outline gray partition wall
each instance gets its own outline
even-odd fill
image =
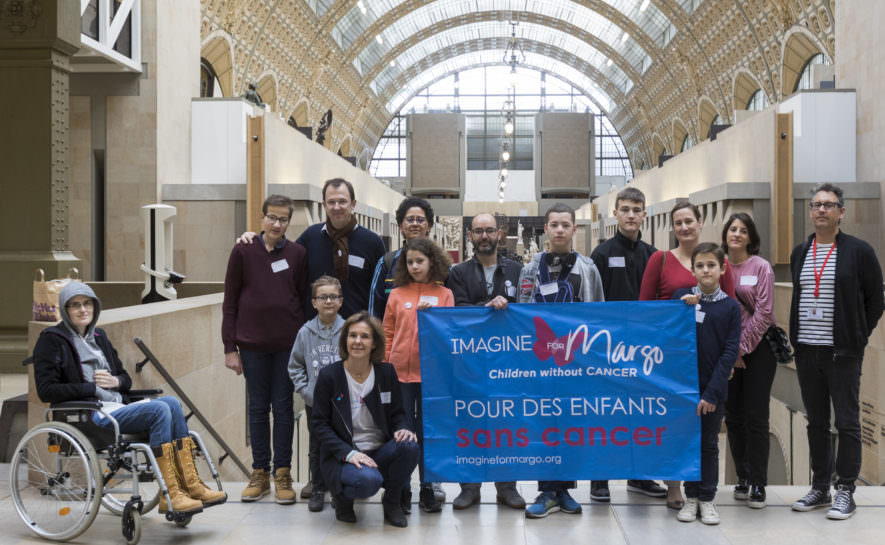
[[[430,200],[436,215],[462,215],[467,160],[466,137],[466,119],[463,114],[451,113],[428,113],[407,115],[407,170],[408,174],[407,193]]]
[[[539,197],[544,209],[554,202],[566,202],[580,206],[594,194],[595,184],[595,150],[593,134],[593,115],[589,113],[543,112],[535,116],[534,160],[536,193]]]

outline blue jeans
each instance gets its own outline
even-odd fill
[[[271,454],[271,441],[270,416],[271,410],[273,415],[273,471],[281,467],[291,467],[294,421],[293,400],[294,386],[288,374],[289,351],[266,352],[239,350],[247,386],[250,440],[254,469],[270,470]]]
[[[701,468],[701,481],[684,481],[685,494],[687,498],[695,498],[705,502],[714,501],[718,485],[719,465],[718,434],[721,427],[724,409],[720,404],[715,411],[701,416],[701,450],[700,454]]]
[[[361,499],[371,497],[383,486],[388,493],[387,497],[392,498],[399,502],[402,489],[408,484],[418,460],[420,450],[418,444],[414,442],[397,442],[393,438],[375,451],[365,452],[377,462],[378,468],[372,468],[365,466],[358,468],[350,463],[343,463],[341,467],[340,481],[342,486],[342,496],[353,499]]]
[[[135,403],[127,405],[113,412],[112,416],[118,423],[121,433],[137,434],[149,431],[151,447],[158,447],[175,439],[180,439],[188,436],[188,430],[179,399],[168,396],[157,398],[145,403]],[[104,427],[113,428],[111,420],[95,412],[93,418],[95,423]]]
[[[419,478],[421,485],[425,484],[424,471],[423,444],[424,440],[423,427],[422,391],[420,382],[414,383],[410,383],[400,382],[403,400],[403,404],[410,428],[415,431],[417,437],[419,449],[418,465],[419,471]]]

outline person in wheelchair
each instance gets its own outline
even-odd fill
[[[194,444],[189,434],[180,403],[176,398],[167,396],[131,402],[127,394],[133,384],[115,349],[103,331],[96,326],[101,309],[100,301],[91,288],[82,282],[70,282],[60,291],[59,300],[61,323],[43,330],[34,348],[34,374],[37,393],[42,402],[53,403],[72,401],[100,401],[103,413],[109,414],[118,422],[120,432],[132,434],[149,432],[149,441],[169,493],[172,512],[198,513],[205,507],[225,503],[227,496],[226,492],[213,490],[204,484],[198,475],[192,452]],[[92,420],[100,426],[114,427],[109,418],[96,411]],[[159,495],[159,513],[166,513],[170,508],[164,494]]]

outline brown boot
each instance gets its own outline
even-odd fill
[[[248,486],[241,492],[241,501],[246,502],[256,501],[269,493],[270,489],[269,474],[267,470],[263,469],[253,469]]]
[[[184,491],[177,472],[173,443],[164,443],[159,448],[155,447],[154,452],[160,471],[167,488],[172,504],[170,508],[174,511],[188,513],[197,513],[202,511],[203,507],[202,502],[192,498]],[[159,497],[159,513],[166,513],[169,509],[165,495],[161,493]]]
[[[211,489],[201,480],[197,471],[193,455],[193,451],[195,447],[193,440],[189,436],[175,441],[175,446],[176,458],[184,486],[187,493],[190,497],[201,501],[204,507],[207,507],[224,503],[227,499],[227,493]]]
[[[296,495],[292,487],[292,479],[289,467],[281,467],[276,469],[274,477],[274,485],[277,504],[292,504],[296,502]]]

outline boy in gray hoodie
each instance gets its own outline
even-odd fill
[[[342,305],[342,288],[338,279],[324,274],[311,284],[311,302],[318,315],[305,324],[299,331],[292,349],[288,366],[289,375],[293,382],[295,391],[301,395],[304,401],[310,435],[309,441],[310,499],[308,507],[311,512],[322,511],[324,504],[325,488],[319,467],[319,442],[315,437],[310,423],[312,414],[314,388],[321,369],[339,360],[338,348],[340,331],[345,321],[337,314]],[[302,498],[306,495],[303,489]]]

